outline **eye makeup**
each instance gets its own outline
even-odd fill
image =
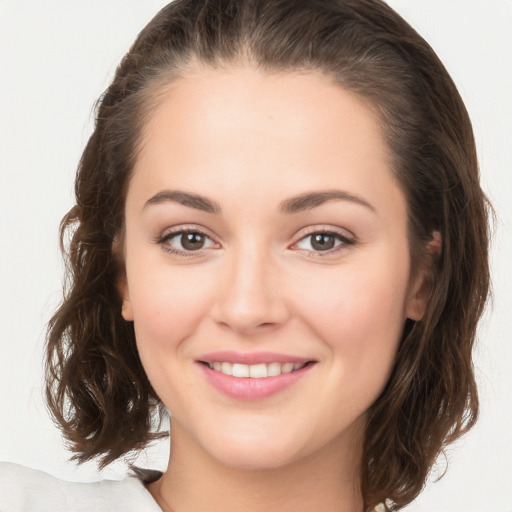
[[[177,226],[171,230],[166,232],[155,239],[155,243],[161,246],[163,250],[175,256],[184,257],[203,255],[205,251],[221,248],[221,244],[216,241],[205,229],[198,226],[187,225],[185,226]],[[336,230],[331,227],[313,226],[301,230],[297,236],[301,237],[288,248],[291,250],[305,252],[308,256],[319,257],[331,255],[340,251],[356,243],[354,235],[344,230]]]

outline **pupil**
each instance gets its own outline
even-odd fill
[[[204,244],[204,235],[197,233],[184,233],[181,237],[181,243],[183,248],[189,250],[197,250],[202,248]]]
[[[312,236],[312,246],[315,250],[324,251],[328,250],[333,248],[335,242],[334,237],[330,235],[320,234],[316,234]]]

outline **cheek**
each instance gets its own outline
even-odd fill
[[[392,362],[405,322],[405,303],[408,281],[408,256],[399,260],[381,258],[376,264],[367,265],[362,259],[360,264],[341,267],[334,272],[317,273],[309,278],[307,283],[302,283],[301,288],[310,290],[301,305],[301,315],[328,346],[329,350],[343,355],[343,361],[350,361],[351,365],[374,364],[378,367]]]
[[[168,268],[163,270],[155,266],[144,271],[135,271],[129,276],[130,298],[132,305],[137,343],[141,354],[152,351],[155,358],[163,351],[179,348],[181,341],[191,334],[203,317],[209,306],[207,298],[212,294],[209,290],[211,279],[196,279],[192,282],[177,268]]]
[[[179,268],[167,268],[146,266],[146,271],[133,272],[130,277],[130,296],[132,303],[136,342],[140,358],[148,378],[160,399],[173,414],[187,409],[188,393],[192,393],[197,384],[187,370],[189,345],[187,341],[192,338],[210,306],[207,297],[212,293],[208,290],[211,280],[205,279],[191,281]],[[183,389],[188,390],[184,396]]]

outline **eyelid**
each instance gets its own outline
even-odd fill
[[[299,251],[300,250],[304,250],[295,247],[304,239],[315,234],[322,234],[333,235],[340,238],[344,242],[331,249],[324,251],[310,251],[308,252],[315,256],[326,256],[356,243],[358,238],[351,232],[346,229],[330,225],[315,225],[313,226],[309,226],[300,230],[294,237],[295,241],[289,246],[290,249]]]
[[[169,237],[170,235],[177,234],[183,232],[197,232],[203,234],[207,236],[213,240],[217,237],[207,228],[201,225],[197,224],[176,224],[178,225],[166,227],[156,238],[158,240]]]
[[[304,239],[314,234],[322,234],[333,235],[341,239],[342,243],[331,249],[323,251],[308,251],[315,256],[329,255],[357,242],[356,236],[348,230],[337,226],[327,225],[314,225],[303,228],[298,231],[294,237],[294,241],[289,247],[290,250],[305,251],[296,247]],[[180,234],[189,232],[198,233],[205,236],[219,248],[222,247],[216,237],[209,229],[197,224],[182,224],[166,228],[163,232],[155,237],[154,242],[170,253],[182,256],[197,256],[212,248],[202,248],[195,251],[182,251],[169,246],[165,246],[166,241]]]
[[[162,247],[162,249],[172,254],[183,256],[197,256],[204,253],[203,252],[212,248],[202,248],[195,251],[190,251],[180,250],[167,245],[165,245],[168,240],[183,233],[198,233],[203,235],[220,248],[220,244],[216,239],[215,235],[212,234],[210,230],[202,226],[195,224],[182,224],[167,228],[160,234],[155,237],[154,242]]]
[[[302,239],[310,235],[318,233],[333,234],[350,241],[354,243],[358,240],[355,235],[350,231],[344,228],[339,227],[330,225],[313,225],[301,229],[294,236],[295,241],[294,244],[295,244]]]

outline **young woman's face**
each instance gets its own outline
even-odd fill
[[[182,435],[219,462],[233,466],[257,468],[277,467],[326,449],[343,451],[353,446],[364,428],[366,411],[381,392],[389,376],[406,317],[421,318],[423,306],[417,293],[423,278],[419,272],[411,273],[405,198],[392,174],[388,151],[375,115],[356,97],[330,82],[324,75],[309,73],[265,74],[248,67],[228,70],[198,70],[171,84],[146,125],[142,147],[127,194],[125,246],[126,282],[121,283],[124,319],[133,320],[141,360],[155,390],[171,413],[176,444]]]

